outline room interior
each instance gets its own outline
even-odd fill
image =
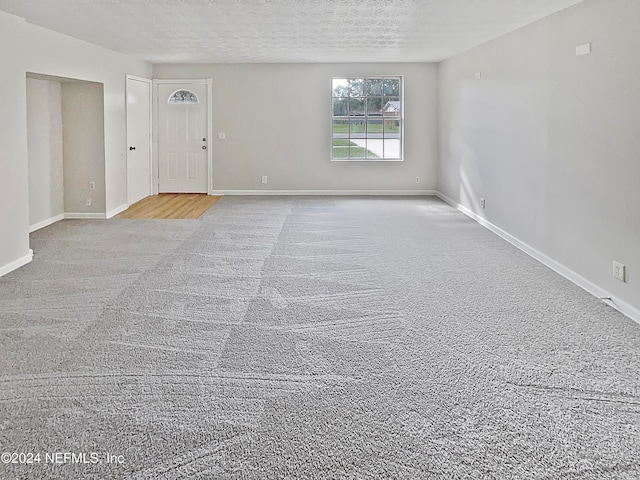
[[[612,298],[617,308],[636,319],[639,306],[637,279],[633,272],[638,260],[637,194],[634,186],[638,168],[634,156],[638,146],[633,130],[637,113],[633,62],[628,62],[636,35],[628,19],[633,19],[635,5],[586,1],[573,6],[439,62],[275,63],[250,63],[243,59],[230,64],[228,45],[224,51],[226,63],[151,63],[48,30],[7,13],[1,14],[5,38],[3,88],[10,94],[3,110],[2,133],[6,165],[3,192],[2,230],[1,273],[7,273],[31,259],[29,243],[28,185],[25,75],[44,75],[104,85],[104,163],[99,156],[88,175],[97,187],[92,208],[80,204],[71,210],[111,217],[127,206],[124,75],[161,79],[211,78],[214,85],[212,103],[212,132],[226,132],[226,141],[214,140],[213,190],[217,193],[344,193],[437,194],[461,208],[600,298]],[[405,161],[390,163],[327,162],[328,121],[318,112],[326,112],[326,84],[333,75],[403,74],[405,85]],[[611,274],[613,260],[626,265],[626,284],[614,279]],[[590,54],[576,56],[576,47],[589,44],[594,48]],[[288,102],[280,102],[282,85],[286,85]],[[3,2],[3,8],[9,11],[19,2]],[[262,175],[269,175],[269,185],[260,184]],[[486,209],[480,209],[480,198],[486,199]],[[274,111],[279,113],[279,122],[273,122]]]
[[[359,392],[350,382],[364,372],[373,377],[386,370],[382,360],[394,362],[392,348],[355,353],[375,363],[352,371],[332,364],[327,355],[340,359],[347,347],[325,344],[324,333],[308,329],[315,340],[288,343],[308,327],[278,324],[303,292],[283,296],[276,276],[294,267],[280,263],[283,252],[328,282],[336,265],[312,266],[295,245],[322,234],[303,219],[313,218],[336,235],[323,246],[349,264],[347,275],[357,275],[372,292],[346,289],[357,304],[389,311],[384,320],[369,318],[353,334],[378,338],[385,331],[407,341],[390,320],[410,313],[429,320],[427,330],[453,344],[450,351],[421,331],[415,335],[447,358],[466,348],[471,354],[464,367],[490,382],[503,377],[511,404],[526,410],[541,399],[516,401],[523,384],[553,391],[540,379],[560,369],[563,407],[549,406],[547,422],[587,407],[569,402],[572,390],[586,398],[590,385],[604,405],[637,401],[637,347],[640,317],[640,189],[636,188],[640,174],[640,87],[637,81],[640,5],[633,0],[576,0],[503,2],[502,24],[488,6],[462,0],[424,5],[389,1],[376,25],[388,29],[388,49],[320,48],[324,28],[304,23],[293,27],[286,9],[263,23],[270,38],[251,34],[270,2],[251,1],[228,5],[228,15],[253,14],[235,29],[223,14],[209,13],[208,22],[191,20],[192,31],[176,19],[170,35],[158,36],[148,18],[130,42],[114,22],[113,33],[74,22],[73,8],[108,8],[67,1],[57,17],[31,2],[0,0],[0,85],[4,93],[0,119],[3,174],[0,178],[0,290],[9,332],[35,316],[13,293],[43,292],[34,275],[60,268],[88,288],[69,303],[84,316],[77,333],[92,331],[80,353],[82,371],[98,368],[107,356],[99,339],[120,347],[155,331],[148,319],[136,321],[125,335],[126,313],[163,316],[154,306],[165,302],[149,293],[183,279],[195,295],[203,294],[188,275],[203,273],[194,258],[201,249],[221,248],[229,257],[202,260],[225,281],[211,286],[251,300],[223,300],[215,305],[232,320],[239,310],[271,327],[262,345],[259,330],[243,332],[234,343],[228,330],[214,331],[191,325],[188,334],[166,333],[175,344],[161,347],[187,349],[181,342],[203,338],[226,351],[219,361],[224,375],[186,386],[193,411],[225,411],[215,436],[230,463],[215,455],[205,433],[191,431],[197,468],[204,474],[233,476],[244,467],[241,437],[262,448],[255,472],[275,478],[293,474],[286,462],[266,458],[278,436],[255,439],[258,413],[268,411],[270,429],[278,426],[278,405],[298,416],[312,407],[301,400],[294,406],[265,394],[242,396],[245,409],[196,400],[197,392],[249,387],[233,385],[227,374],[237,366],[243,377],[261,369],[253,362],[278,363],[261,388],[291,391],[294,397],[326,388],[337,396],[326,404],[339,410],[338,392]],[[126,76],[157,81],[210,79],[210,195],[223,195],[201,223],[130,224],[116,234],[123,251],[101,241],[117,216],[132,205],[128,161]],[[404,154],[402,162],[331,162],[330,84],[333,76],[402,75],[404,93]],[[626,422],[627,433],[598,422],[600,442],[611,436],[618,451],[606,452],[580,442],[562,447],[532,427],[559,464],[565,447],[572,465],[511,465],[518,478],[633,478],[639,467],[615,465],[615,457],[631,459],[639,446],[625,436],[639,429],[636,406],[626,418],[617,409],[611,417]],[[419,416],[430,394],[415,384],[385,380],[385,388],[405,391],[420,407],[400,398],[394,419],[420,429],[445,429],[446,455],[462,455],[474,435],[455,445],[456,429]],[[320,444],[318,457],[295,442],[290,431],[277,433],[296,447],[287,453],[308,454],[314,465],[292,464],[311,479],[331,475],[376,477],[369,469],[329,460],[331,445]],[[318,364],[318,383],[302,376],[294,387],[275,374],[290,371],[269,355],[281,344]],[[32,360],[21,362],[31,339],[5,336],[5,365],[20,365],[11,381],[25,381]],[[554,348],[537,350],[535,359],[552,358],[536,367],[522,359],[520,347],[496,341],[511,337],[548,342]],[[205,316],[202,298],[172,299],[172,322]],[[481,473],[450,459],[432,470],[432,478],[484,478]],[[508,303],[503,334],[491,321],[491,300],[500,293],[520,299],[521,308]],[[135,432],[145,439],[171,402],[165,394],[161,405],[149,406]],[[516,363],[492,357],[475,343],[456,343],[462,329],[516,357]],[[377,305],[373,277],[383,272],[398,282],[383,293],[410,303]],[[87,278],[73,259],[73,250],[99,272],[132,269],[112,286],[105,277]],[[188,461],[179,456],[180,466],[173,474],[147,464],[131,478],[181,478],[188,475]],[[460,400],[446,415],[441,404],[431,410],[454,422],[475,421],[472,405]],[[175,4],[163,2],[155,6],[180,20],[198,14],[198,2]],[[458,285],[459,299],[429,278],[412,283],[420,274],[420,258],[448,285]],[[381,221],[401,232],[421,232],[425,245],[408,236],[395,251]],[[371,2],[333,3],[333,16],[362,15]],[[125,391],[164,389],[148,373],[124,385]],[[506,478],[506,460],[492,450],[498,464],[482,463],[486,478]],[[412,479],[410,457],[394,469],[384,464],[385,475]],[[437,19],[450,27],[449,38],[427,19],[431,8],[449,13]],[[436,253],[468,266],[467,277],[439,262]],[[162,356],[154,368],[193,371],[192,359],[172,367]],[[465,313],[447,331],[440,322],[454,307]],[[315,302],[294,313],[328,320]],[[349,21],[328,22],[325,30],[340,39]],[[55,352],[56,339],[42,351],[51,364],[66,365]],[[494,415],[487,386],[479,401],[483,415]],[[453,394],[449,377],[434,388],[442,399]],[[308,6],[297,17],[327,14],[326,6]],[[263,275],[260,285],[234,283],[235,268],[247,280]],[[502,414],[526,420],[532,417],[502,404]],[[422,473],[433,467],[420,452],[414,463]],[[356,407],[370,410],[377,398],[361,392],[366,401]],[[141,357],[122,355],[138,367],[151,368]],[[379,267],[363,266],[360,255],[379,259]],[[419,350],[397,359],[401,372]],[[76,377],[63,388],[91,389]],[[208,358],[204,344],[197,344],[196,357],[204,363]],[[141,13],[120,1],[120,16]],[[76,428],[86,447],[91,444],[91,432]],[[150,243],[152,251],[137,250],[133,238]],[[440,227],[468,238],[439,237]],[[577,357],[593,346],[600,335],[603,349]],[[580,447],[602,457],[580,460]],[[385,270],[391,262],[406,268],[406,274]],[[448,364],[435,356],[428,359],[444,372]],[[477,440],[486,446],[495,422]],[[399,451],[383,442],[375,454]],[[487,273],[500,264],[501,283]],[[518,440],[504,439],[504,448],[517,449]],[[300,42],[287,48],[288,35],[299,35]],[[414,380],[438,380],[421,370]],[[364,453],[357,459],[383,468]],[[254,349],[255,358],[244,358],[242,348]],[[419,436],[411,429],[409,453]],[[165,434],[181,427],[170,420]],[[426,305],[413,305],[411,298],[422,298]],[[354,232],[344,218],[363,228]],[[388,14],[395,7],[402,22]],[[348,239],[354,251],[342,252]],[[185,255],[171,253],[181,244]],[[300,2],[282,2],[300,10]],[[211,429],[216,418],[202,420]],[[478,385],[462,381],[469,391]],[[341,436],[337,445],[351,445]]]

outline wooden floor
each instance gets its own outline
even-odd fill
[[[115,218],[128,219],[197,219],[213,205],[221,196],[209,196],[205,194],[158,194],[160,195],[148,197],[132,205],[125,211]]]

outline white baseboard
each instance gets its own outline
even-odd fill
[[[212,190],[210,195],[232,195],[255,196],[348,196],[427,196],[436,195],[436,191],[432,190]]]
[[[604,302],[640,324],[640,310],[629,304],[621,300],[616,298],[604,289],[553,259],[525,243],[498,227],[464,206],[456,202],[444,194],[437,192],[436,196],[510,243],[530,256],[585,290],[600,299],[604,298],[611,299]]]
[[[64,219],[107,219],[111,218],[128,209],[129,205],[126,203],[115,208],[106,213],[95,213],[73,212],[64,212]]]
[[[83,213],[65,212],[64,217],[66,219],[106,219],[106,213]]]
[[[109,219],[119,214],[128,209],[130,205],[127,203],[124,204],[106,213],[106,218]]]
[[[29,233],[32,233],[38,230],[46,227],[52,224],[62,220],[66,217],[63,213],[59,215],[55,216],[37,223],[33,225],[30,225],[29,229]]]
[[[33,257],[33,250],[29,249],[28,254],[5,265],[0,268],[0,277],[1,277],[27,264],[31,262]]]

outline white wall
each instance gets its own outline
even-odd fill
[[[62,104],[61,83],[54,81],[27,78],[28,177],[29,207],[29,224],[33,226],[53,219],[64,213],[63,167],[62,122]]]
[[[640,45],[640,3],[635,0],[587,0],[582,3],[442,63],[439,70],[439,139],[438,190],[573,272],[636,311],[640,308],[640,86],[640,67],[637,50]],[[614,259],[628,265],[628,282],[624,284],[612,278],[612,263]],[[589,42],[593,45],[593,54],[576,57],[575,47]],[[479,209],[479,197],[486,197],[486,211]],[[475,72],[482,72],[482,79],[475,79]]]
[[[28,235],[29,229],[28,184],[26,97],[26,85],[24,59],[21,49],[16,47],[25,43],[24,32],[16,18],[0,13],[0,78],[0,91],[4,92],[2,108],[0,108],[0,164],[2,171],[0,178],[0,274],[17,267],[30,260]]]
[[[436,100],[437,66],[428,64],[232,64],[226,65],[155,65],[153,77],[161,79],[213,78],[213,184],[215,190],[379,190],[402,191],[430,190],[436,187]],[[377,75],[403,75],[405,102],[404,162],[330,162],[331,77],[338,76]],[[226,140],[217,140],[216,132],[225,132]],[[261,175],[268,175],[268,185],[261,185]],[[421,183],[416,185],[416,177],[421,177]]]
[[[127,203],[126,176],[125,79],[127,73],[147,77],[151,76],[151,66],[145,62],[123,55],[29,24],[17,17],[0,12],[0,90],[3,94],[3,104],[0,110],[0,163],[2,170],[0,177],[0,275],[28,260],[29,254],[29,233],[26,76],[27,72],[91,81],[104,84],[105,172],[105,206],[107,212]]]
[[[72,82],[62,84],[62,113],[64,133],[64,208],[66,213],[105,213],[105,161],[104,106],[103,85],[89,82]],[[89,188],[89,182],[94,182],[96,186],[95,191]],[[86,199],[91,199],[91,206],[86,205]]]

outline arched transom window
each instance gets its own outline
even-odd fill
[[[196,94],[187,90],[178,90],[172,94],[169,98],[168,103],[171,104],[196,104],[200,102]]]

